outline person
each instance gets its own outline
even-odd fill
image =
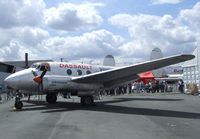
[[[17,90],[16,93],[15,101],[21,101],[19,100],[23,97],[21,97],[21,92],[20,94],[19,90]]]
[[[184,93],[184,84],[183,80],[181,80],[179,81],[179,85],[178,89],[180,93]]]
[[[10,100],[11,98],[11,94],[10,89],[6,91],[7,96],[7,100]]]
[[[160,88],[159,81],[155,81],[155,92],[159,93]]]
[[[150,91],[149,87],[150,89],[150,87],[149,83],[146,83],[145,85],[145,89],[146,93],[149,93]]]
[[[29,92],[28,96],[28,100],[26,101],[30,102],[30,100],[31,94]]]
[[[127,93],[127,85],[124,85],[123,88],[123,94],[122,92],[123,95]]]
[[[152,82],[153,81],[149,81],[148,86],[149,91],[148,89],[148,91],[149,93],[153,91]]]
[[[152,81],[152,93],[155,93],[156,91],[156,81],[154,81],[156,80]]]
[[[0,103],[2,103],[2,98],[0,94]]]
[[[164,92],[165,88],[165,86],[164,81],[161,81],[160,86],[161,92]]]
[[[128,85],[129,94],[133,93],[132,92],[132,84],[130,82]]]

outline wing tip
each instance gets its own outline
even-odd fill
[[[182,57],[186,60],[190,60],[195,58],[195,55],[191,54],[182,54],[181,57]]]

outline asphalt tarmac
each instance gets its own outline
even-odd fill
[[[198,139],[200,134],[200,96],[191,96],[183,94],[173,93],[171,94],[138,94],[118,96],[105,96],[96,102],[96,106],[88,107],[82,107],[79,103],[79,99],[75,98],[66,100],[61,98],[58,99],[58,103],[54,105],[50,105],[43,101],[38,101],[36,98],[29,103],[25,102],[23,110],[17,111],[12,108],[14,101],[10,101],[2,104],[0,104],[0,138],[3,139],[78,139],[155,139]]]

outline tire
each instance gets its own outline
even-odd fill
[[[81,102],[82,106],[92,106],[94,104],[94,100],[93,96],[85,96],[81,97]]]
[[[47,94],[46,96],[46,100],[49,104],[53,104],[56,103],[57,99],[57,95],[55,94]]]
[[[23,105],[24,104],[20,101],[16,101],[18,102],[15,102],[15,108],[18,109],[22,109]]]

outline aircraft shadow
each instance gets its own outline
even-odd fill
[[[122,102],[127,101],[139,100],[143,101],[182,101],[182,99],[165,99],[147,98],[118,98],[112,101],[98,102],[96,102],[96,106],[86,107],[82,107],[80,103],[74,102],[56,102],[58,103],[51,105],[52,104],[48,104],[44,101],[31,101],[25,104],[24,108],[20,111],[28,111],[41,110],[43,114],[44,113],[49,113],[62,112],[80,110],[95,111],[102,112],[115,113],[124,114],[141,115],[152,116],[171,117],[181,118],[196,119],[200,119],[200,113],[186,112],[170,110],[153,109],[149,108],[142,108],[132,107],[120,106],[112,105],[112,103]]]
[[[116,103],[130,101],[181,101],[185,99],[166,99],[152,98],[114,98],[114,100],[101,102],[105,104],[106,103]]]

